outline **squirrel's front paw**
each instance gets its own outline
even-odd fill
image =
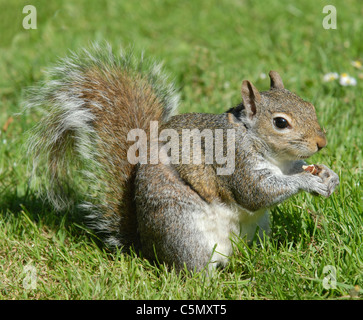
[[[315,194],[319,194],[328,197],[332,194],[335,188],[339,183],[339,178],[337,174],[333,171],[324,165],[312,165],[303,167],[305,171],[302,175],[303,185],[303,189],[308,192]]]
[[[303,180],[303,185],[302,189],[315,195],[321,195],[327,197],[330,195],[328,186],[324,182],[322,178],[316,175],[313,175],[308,173],[304,173],[302,174]]]
[[[339,176],[333,171],[324,165],[318,165],[318,167],[320,170],[318,174],[316,175],[318,176],[322,179],[324,184],[327,186],[328,190],[328,196],[330,196],[338,185],[339,185]]]

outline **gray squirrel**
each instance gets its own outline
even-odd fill
[[[70,54],[49,71],[48,79],[38,86],[31,89],[26,102],[27,108],[41,108],[46,114],[30,133],[28,153],[32,163],[32,176],[47,179],[46,194],[57,209],[70,205],[73,197],[71,191],[81,185],[85,200],[79,205],[88,212],[91,226],[103,234],[105,242],[110,246],[128,248],[132,246],[141,251],[144,257],[174,266],[179,270],[185,268],[198,271],[226,264],[232,252],[231,240],[235,235],[252,239],[258,226],[260,235],[269,233],[269,208],[302,191],[329,197],[339,183],[338,175],[322,164],[317,175],[305,170],[305,160],[327,145],[325,134],[318,123],[314,106],[284,88],[281,78],[275,70],[269,73],[271,86],[269,91],[259,92],[250,81],[242,81],[242,103],[221,114],[192,113],[175,115],[179,97],[173,84],[163,72],[161,66],[142,57],[138,60],[131,52],[123,51],[118,55],[114,54],[111,47],[94,45],[92,49]],[[199,150],[190,148],[197,139],[195,135],[188,141],[184,133],[206,133],[199,137]],[[228,168],[227,159],[233,165]],[[151,160],[156,153],[157,161]]]

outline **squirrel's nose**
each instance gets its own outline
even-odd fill
[[[318,151],[319,151],[327,145],[327,141],[325,137],[318,137],[317,142],[316,140],[317,146]]]

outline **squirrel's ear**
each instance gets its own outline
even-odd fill
[[[273,89],[284,89],[283,81],[282,80],[279,74],[275,71],[271,71],[269,72],[270,80],[270,88]]]
[[[242,90],[241,88],[243,103],[244,101],[244,106],[247,114],[246,114],[249,119],[252,119],[253,117],[256,113],[256,105],[261,102],[261,97],[259,92],[250,81],[246,80],[244,80],[242,84]]]

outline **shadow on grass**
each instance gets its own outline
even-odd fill
[[[271,210],[272,222],[272,230],[271,235],[277,243],[277,244],[282,243],[299,241],[304,233],[306,233],[303,222],[299,214],[298,210],[286,212],[278,206]]]
[[[24,195],[18,195],[15,188],[11,190],[9,189],[2,193],[0,199],[0,220],[5,220],[10,216],[15,219],[20,218],[25,214],[39,229],[45,226],[57,233],[63,230],[73,239],[82,238],[87,237],[91,242],[95,243],[101,251],[114,252],[102,241],[103,237],[102,233],[97,233],[88,226],[88,221],[86,217],[88,213],[75,205],[63,211],[56,211],[53,206],[47,199],[42,197],[31,190],[27,189]],[[307,233],[306,227],[299,217],[300,214],[298,210],[283,214],[281,208],[277,207],[272,210],[273,222],[271,239],[276,247],[284,246],[287,242],[299,242],[302,236]],[[127,249],[123,248],[121,251],[135,257],[137,256],[142,259],[143,255],[138,248],[133,248]],[[240,272],[248,277],[252,272],[249,267],[238,263]],[[167,266],[158,264],[156,259],[148,262],[153,266],[158,268],[156,269],[164,270]],[[233,262],[224,270],[233,273],[236,269]],[[82,203],[82,199],[75,194],[73,197],[76,203]],[[248,244],[250,250],[252,250],[251,244]],[[260,245],[256,245],[258,250]]]
[[[102,235],[96,234],[92,229],[88,227],[87,213],[83,210],[75,205],[66,209],[58,211],[55,210],[53,205],[45,198],[27,189],[24,195],[18,195],[16,191],[7,189],[7,190],[2,192],[0,199],[0,219],[5,220],[10,217],[12,218],[19,219],[25,214],[30,221],[39,228],[45,226],[55,232],[57,232],[63,229],[72,237],[80,237],[85,235],[89,238],[101,249],[107,249],[102,240]]]

